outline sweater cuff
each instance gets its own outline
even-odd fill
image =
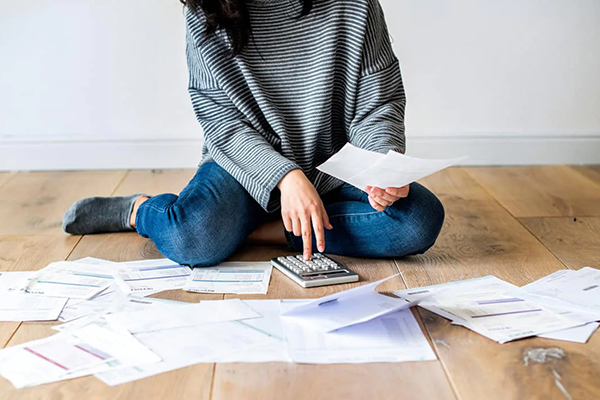
[[[262,188],[256,198],[261,206],[265,211],[270,213],[280,209],[280,193],[277,187],[277,185],[284,176],[289,172],[296,169],[301,169],[297,164],[291,162],[287,162],[277,168],[270,178]]]

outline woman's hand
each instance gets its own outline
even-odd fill
[[[368,186],[366,187],[366,191],[369,195],[368,199],[372,207],[378,211],[384,211],[385,208],[391,205],[396,201],[400,199],[408,196],[409,192],[409,185],[404,186],[396,188],[390,187],[383,189],[378,187]]]
[[[324,227],[328,229],[333,229],[331,225],[322,201],[315,188],[302,171],[298,169],[288,172],[277,185],[281,193],[281,206],[282,218],[285,228],[289,232],[293,232],[295,236],[302,236],[303,244],[303,255],[305,260],[310,259],[312,252],[312,235],[311,224],[314,229],[317,247],[320,252],[325,251]]]

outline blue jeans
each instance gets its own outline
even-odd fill
[[[280,212],[267,213],[262,208],[231,175],[213,161],[201,165],[194,177],[179,196],[172,194],[164,194],[152,197],[141,205],[136,216],[136,226],[139,234],[152,240],[163,255],[178,263],[198,267],[214,265],[226,259],[244,242],[248,235],[265,222],[280,218]],[[348,184],[321,196],[333,228],[325,231],[326,253],[367,258],[389,258],[423,253],[434,244],[443,224],[444,210],[439,200],[428,190],[417,183],[412,183],[408,197],[397,201],[382,212],[375,211],[368,202],[367,194]],[[290,250],[302,253],[302,238],[285,231]],[[313,241],[313,250],[317,246]]]

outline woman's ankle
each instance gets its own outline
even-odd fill
[[[139,210],[140,205],[150,198],[146,196],[141,196],[135,201],[130,218],[130,224],[132,228],[136,228],[135,224],[138,208]]]

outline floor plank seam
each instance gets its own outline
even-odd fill
[[[70,257],[73,253],[82,240],[84,236],[85,235],[81,235],[73,247],[70,251],[65,258],[65,261],[69,260]]]
[[[463,168],[464,172],[466,172],[485,193],[492,199],[503,209],[515,220],[539,243],[562,265],[569,269],[569,267],[553,252],[549,248],[530,230],[524,225],[520,219],[512,214],[492,193],[488,191],[486,187],[479,182],[474,176],[469,173],[469,171]],[[543,216],[538,218],[544,218]]]
[[[130,174],[131,170],[126,170],[125,174],[123,176],[120,180],[116,185],[112,192],[111,191],[110,196],[114,196],[114,195],[125,180],[128,176]]]
[[[2,348],[6,348],[16,334],[18,330],[19,330],[23,323],[24,322],[19,322],[18,326],[17,326],[9,337],[3,345]]]
[[[435,342],[433,337],[428,329],[420,310],[417,310],[417,313],[424,327],[431,346],[443,371],[447,381],[453,393],[455,398],[459,400],[461,399],[459,390],[454,383],[451,375],[449,370],[445,364],[442,357],[439,353],[438,348]]]
[[[216,368],[217,364],[215,363],[213,363],[212,373],[210,390],[209,393],[209,400],[211,400],[213,399],[213,395],[216,372]]]
[[[16,176],[20,174],[20,172],[16,172],[5,181],[1,183],[0,184],[0,188],[1,188],[11,181],[16,178]]]
[[[519,223],[522,226],[537,240],[540,244],[552,254],[565,268],[570,269],[571,269],[566,263],[561,260],[557,254],[556,254],[548,247],[536,236],[534,232],[529,229],[519,218],[515,218]]]

